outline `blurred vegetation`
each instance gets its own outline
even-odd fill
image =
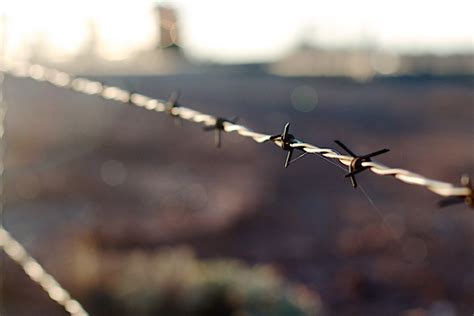
[[[140,252],[134,253],[121,261],[113,276],[109,276],[103,285],[89,296],[87,305],[98,308],[95,314],[145,315],[202,316],[223,316],[227,315],[244,316],[262,316],[266,315],[281,316],[302,316],[317,315],[320,308],[319,297],[305,287],[287,283],[272,267],[262,265],[250,267],[238,261],[226,260],[198,260],[189,248],[178,248],[163,251],[156,254]]]

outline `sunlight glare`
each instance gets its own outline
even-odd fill
[[[176,0],[172,1],[134,0],[114,1],[110,0],[73,2],[56,0],[33,1],[29,0],[2,0],[0,12],[7,15],[8,24],[7,31],[8,54],[17,58],[27,58],[44,50],[48,57],[57,61],[73,57],[95,42],[94,50],[102,59],[121,60],[141,50],[152,50],[157,43],[157,32],[156,17],[153,8],[159,3],[172,4],[178,11],[181,43],[189,56],[223,62],[240,62],[265,61],[278,59],[305,42],[324,48],[355,48],[374,47],[398,53],[405,52],[415,53],[422,52],[446,53],[460,51],[474,51],[474,38],[472,32],[474,24],[471,14],[474,10],[474,2],[467,0],[457,0],[438,2],[425,0],[415,1],[403,0],[385,3],[369,0],[353,2],[336,0],[330,2],[319,0],[272,1],[260,0],[223,1],[208,0],[194,1]],[[91,32],[96,38],[91,41]]]

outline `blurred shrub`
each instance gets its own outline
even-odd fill
[[[96,291],[93,305],[101,307],[101,313],[127,314],[131,315],[210,316],[223,316],[227,315],[238,316],[283,316],[316,315],[320,308],[318,296],[302,286],[289,285],[270,266],[261,266],[249,267],[237,261],[225,260],[199,260],[195,258],[193,252],[186,248],[172,249],[156,254],[134,253],[121,262],[113,277],[109,277],[108,281],[100,295]]]

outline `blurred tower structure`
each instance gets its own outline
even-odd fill
[[[97,25],[95,21],[91,19],[89,19],[86,24],[87,31],[87,35],[86,40],[80,49],[78,55],[88,56],[89,57],[93,56],[97,56],[99,50],[99,46],[100,42],[98,28],[97,30]]]
[[[155,15],[157,22],[157,28],[159,29],[159,33],[158,48],[167,48],[180,49],[179,42],[179,33],[177,19],[176,9],[165,5],[159,4],[155,7]]]
[[[66,65],[59,65],[58,68],[63,69],[70,71],[74,73],[95,73],[104,71],[107,66],[103,59],[100,55],[100,37],[98,28],[96,23],[93,19],[89,19],[85,26],[87,31],[87,35],[85,40],[79,49],[75,57],[74,61],[69,63]]]
[[[48,45],[46,39],[45,33],[40,31],[35,36],[31,43],[26,44],[27,48],[27,58],[28,62],[33,63],[43,63],[47,58],[47,51]]]

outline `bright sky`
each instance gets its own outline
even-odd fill
[[[333,47],[354,47],[365,45],[397,51],[444,53],[474,51],[474,0],[453,0],[447,1],[415,0],[379,1],[366,0],[350,1],[330,0],[293,0],[289,1],[265,0],[202,0],[198,1],[184,0],[165,1],[178,9],[183,45],[189,54],[198,58],[229,62],[259,61],[277,58],[285,54],[305,38],[320,46]],[[0,0],[0,11],[7,14],[7,40],[9,53],[21,58],[28,54],[28,47],[42,34],[53,58],[66,58],[74,55],[84,42],[88,33],[87,25],[92,21],[97,25],[100,41],[99,52],[104,58],[115,59],[125,58],[133,50],[153,48],[155,37],[155,22],[152,9],[156,2],[151,0],[83,0],[79,1],[43,0]]]

